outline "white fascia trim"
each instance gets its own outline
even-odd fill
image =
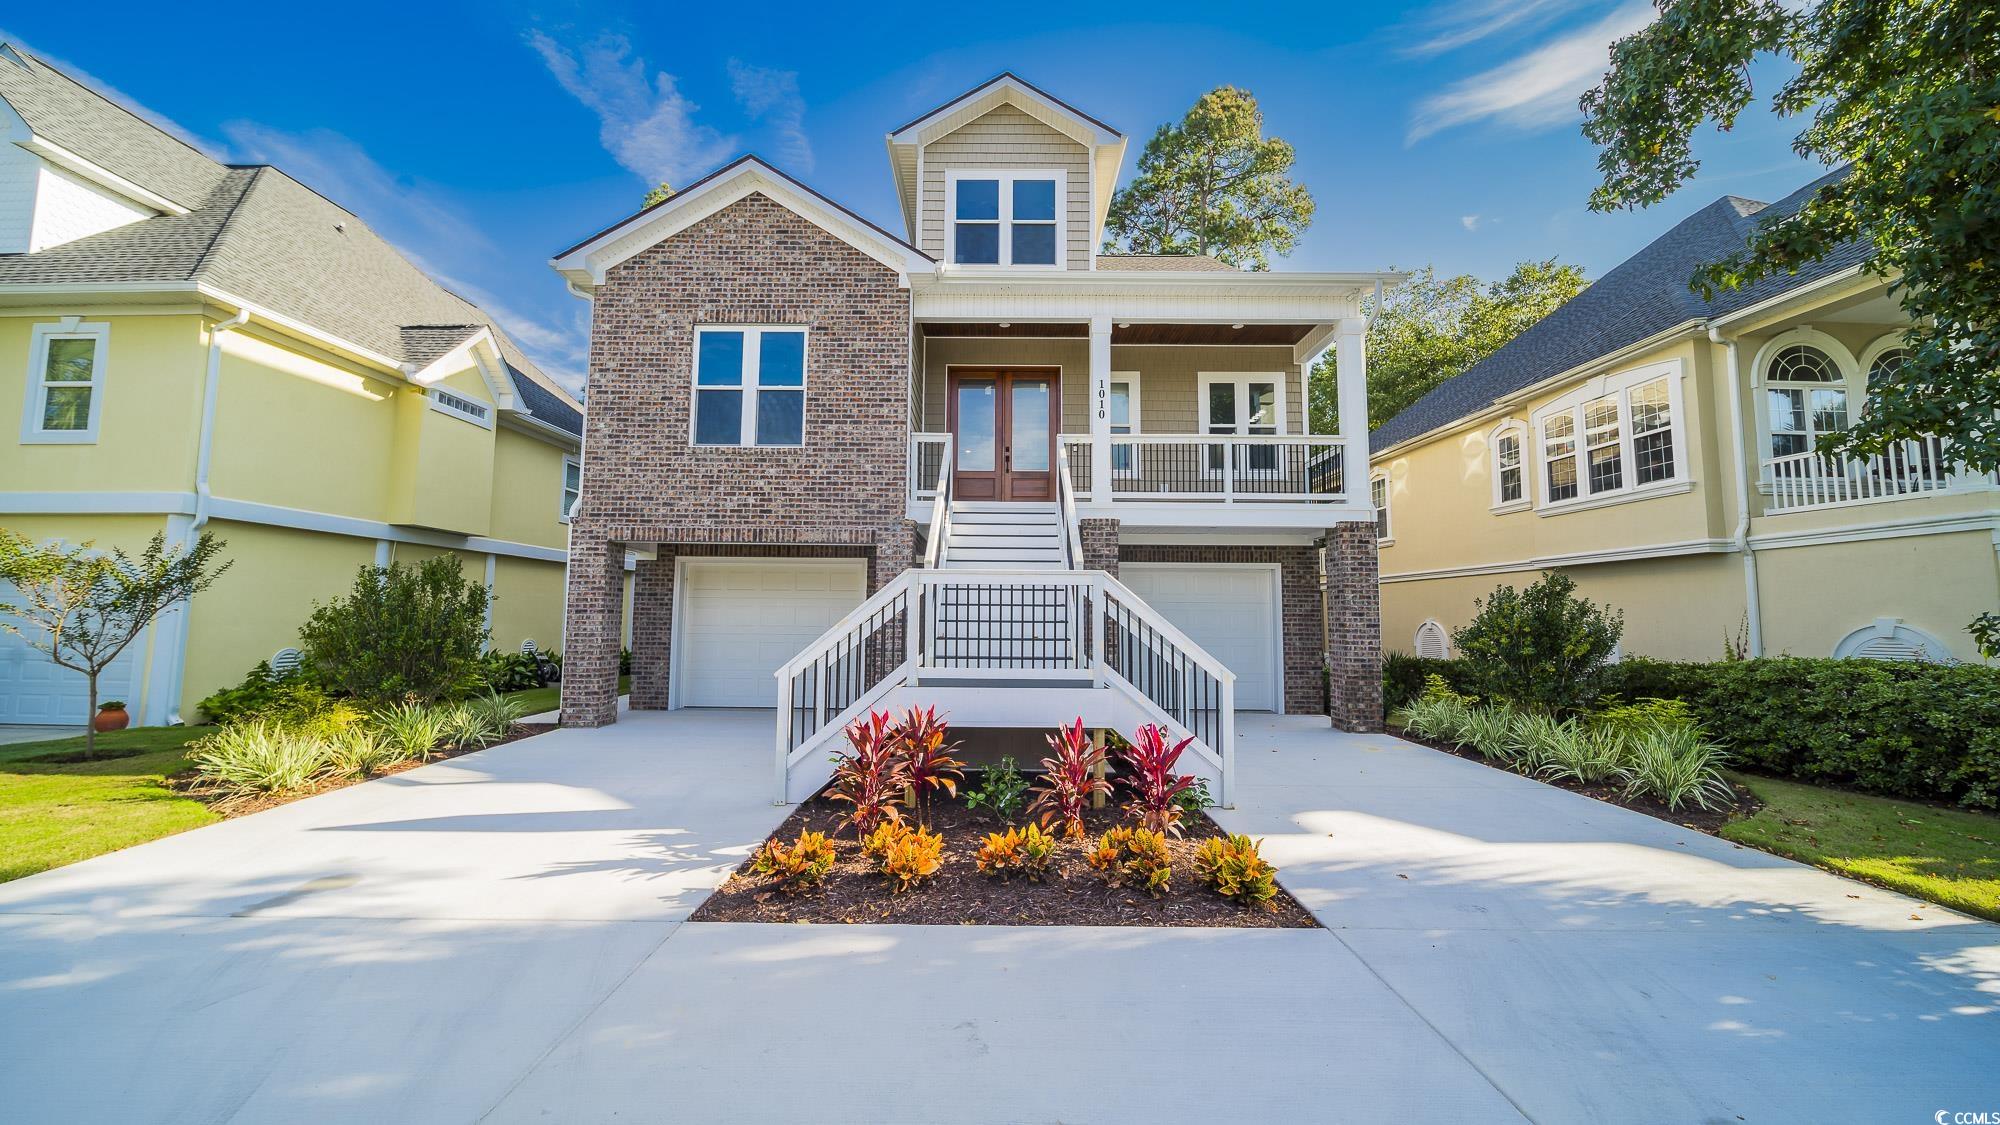
[[[1011,75],[1003,74],[955,98],[915,121],[888,135],[890,145],[923,145],[936,138],[926,135],[931,128],[945,118],[959,111],[967,102],[989,98],[997,105],[1004,101],[1039,109],[1062,123],[1046,122],[1080,144],[1092,147],[1124,145],[1126,138],[1023,84]],[[1040,113],[1030,115],[1042,120]]]
[[[939,289],[960,293],[1112,294],[1123,293],[1157,295],[1160,290],[1178,290],[1206,296],[1232,292],[1260,297],[1274,292],[1319,293],[1348,299],[1373,290],[1374,283],[1395,284],[1408,275],[1400,273],[1363,272],[1137,271],[1075,271],[1026,276],[1014,271],[960,267],[912,279],[913,290]]]
[[[633,217],[572,250],[550,260],[551,267],[569,279],[574,289],[586,292],[602,282],[611,268],[754,193],[760,193],[891,269],[903,274],[932,273],[938,266],[932,259],[842,212],[809,193],[760,160],[751,158],[740,161],[734,168]]]
[[[1121,544],[1141,545],[1290,546],[1311,545],[1324,536],[1324,529],[1285,531],[1140,531],[1128,533],[1120,529]],[[1127,563],[1120,566],[1155,565],[1181,565],[1165,563]],[[1217,564],[1188,564],[1189,565],[1259,565],[1261,564]]]
[[[550,443],[572,452],[581,450],[581,437],[548,423],[525,411],[512,410],[502,412],[500,419],[501,426]]]
[[[101,491],[95,492],[19,491],[0,493],[0,514],[27,515],[167,514],[172,515],[193,515],[196,510],[196,495],[190,492]]]
[[[406,378],[420,386],[429,386],[469,365],[480,366],[482,376],[488,382],[489,391],[498,395],[484,369],[484,365],[477,360],[475,351],[481,344],[492,345],[493,340],[490,328],[482,327],[448,351],[426,364],[400,363],[398,368]]]
[[[1306,528],[1325,529],[1341,522],[1374,522],[1373,508],[1356,510],[1339,503],[1229,504],[1194,501],[1181,503],[1114,502],[1109,504],[1079,503],[1077,509],[1080,518],[1118,519],[1125,527],[1157,529],[1182,528],[1192,531],[1268,530],[1273,531]]]
[[[2000,511],[1969,513],[1945,513],[1795,532],[1773,532],[1749,536],[1748,543],[1757,551],[1907,537],[1986,531],[2000,535]]]
[[[1871,283],[1883,280],[1867,273],[1860,264],[1843,269],[1800,288],[1787,291],[1747,307],[1714,319],[1710,323],[1718,332],[1733,326],[1737,327],[1736,335],[1757,329],[1750,322],[1772,313],[1782,311],[1796,305],[1822,299],[1826,291],[1866,277]]]
[[[1496,574],[1691,555],[1733,552],[1732,540],[1721,538],[1709,538],[1612,550],[1543,556],[1510,562],[1474,566],[1442,568],[1381,575],[1381,583],[1404,582]]]
[[[62,168],[94,182],[104,188],[158,211],[174,215],[187,215],[191,210],[134,182],[122,177],[39,135],[31,134],[26,140],[17,142],[21,147]]]

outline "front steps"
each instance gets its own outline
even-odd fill
[[[1054,502],[1038,503],[983,501],[954,501],[951,506],[941,566],[945,569],[1065,569],[1065,535],[1058,506]]]

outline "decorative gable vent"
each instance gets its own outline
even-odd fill
[[[287,647],[279,650],[269,661],[269,666],[274,674],[281,676],[289,675],[297,670],[302,662],[302,651],[292,647]]]
[[[539,650],[534,640],[531,638],[523,641],[520,650],[521,654],[527,656],[533,656],[537,655]]]
[[[1894,618],[1879,618],[1871,625],[1854,631],[1842,639],[1833,651],[1833,657],[1905,662],[1951,662],[1952,658],[1948,648],[1935,638]]]
[[[1415,645],[1415,653],[1419,658],[1437,660],[1447,659],[1449,655],[1449,646],[1447,636],[1441,625],[1434,620],[1427,620],[1416,630]]]

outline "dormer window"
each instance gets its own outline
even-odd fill
[[[952,172],[947,179],[947,206],[952,219],[949,229],[949,260],[953,265],[1007,268],[1049,268],[1057,266],[1064,241],[1060,202],[1065,192],[1064,175],[1059,171]]]

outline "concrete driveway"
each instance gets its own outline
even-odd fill
[[[1242,801],[1225,822],[1264,837],[1290,888],[1332,928],[1315,931],[684,925],[685,916],[782,816],[768,803],[769,717],[765,713],[640,714],[603,731],[564,731],[296,803],[0,887],[0,1115],[11,1121],[706,1121],[1537,1120],[1929,1120],[1936,1111],[2000,1106],[2000,929],[1391,739],[1334,735],[1322,720],[1243,717]]]

